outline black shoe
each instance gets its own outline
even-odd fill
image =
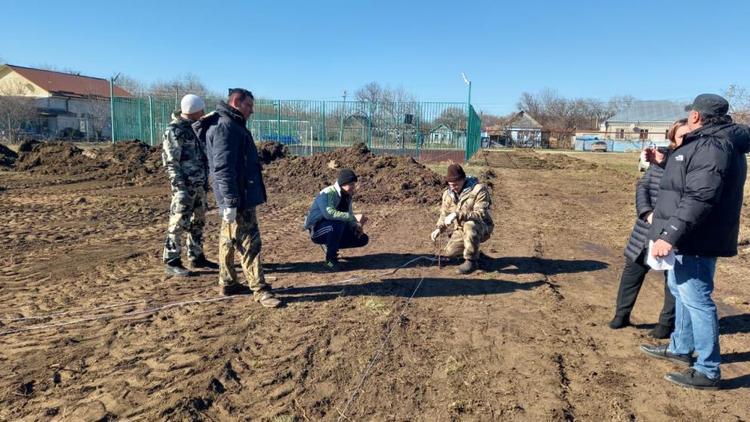
[[[213,262],[206,259],[204,255],[202,255],[190,261],[191,268],[210,269],[219,269],[219,265]]]
[[[477,269],[477,261],[475,260],[466,259],[458,268],[457,270],[458,274],[460,274],[464,275],[469,274],[473,272]]]
[[[683,372],[669,373],[665,376],[665,379],[675,384],[688,388],[707,390],[718,390],[720,379],[711,379],[702,373],[693,368],[689,368]]]
[[[342,271],[341,270],[341,266],[338,260],[326,260],[324,263],[324,268],[329,271],[334,272]]]
[[[659,324],[648,333],[648,335],[656,339],[666,339],[670,338],[673,328]]]
[[[626,327],[631,325],[630,323],[629,316],[615,316],[609,324],[610,329],[618,329]]]
[[[231,283],[233,284],[220,285],[219,288],[220,294],[224,296],[240,295],[245,294],[250,294],[250,289],[246,286],[242,284],[238,283]]]
[[[187,277],[191,275],[191,272],[183,266],[181,260],[178,259],[165,263],[165,274],[170,276],[183,277]]]
[[[668,345],[648,345],[644,344],[640,346],[641,350],[648,355],[656,358],[668,360],[674,363],[681,365],[690,366],[692,363],[692,356],[690,355],[675,354],[668,351]]]

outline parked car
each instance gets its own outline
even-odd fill
[[[597,141],[592,144],[591,149],[592,152],[607,152],[607,143],[603,141]]]

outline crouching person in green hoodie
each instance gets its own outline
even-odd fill
[[[487,187],[473,177],[467,177],[462,167],[457,164],[451,164],[448,168],[447,174],[445,179],[449,186],[443,193],[440,215],[435,228],[430,237],[434,243],[440,234],[451,228],[453,228],[444,251],[445,256],[454,257],[463,255],[465,261],[458,268],[458,274],[469,274],[477,269],[480,252],[479,247],[480,243],[487,241],[493,232],[494,226],[490,211],[491,207],[491,195]]]
[[[353,214],[352,199],[357,187],[357,175],[350,169],[342,169],[339,173],[336,183],[323,189],[315,198],[306,217],[304,228],[310,233],[311,239],[316,244],[323,245],[325,252],[325,266],[328,270],[335,271],[341,270],[338,260],[338,250],[346,248],[358,248],[367,245],[370,240],[361,227],[368,221],[363,214]]]

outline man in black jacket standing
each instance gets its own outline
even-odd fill
[[[660,185],[659,196],[649,236],[654,243],[651,253],[656,257],[665,257],[673,251],[676,255],[675,266],[668,274],[670,288],[676,299],[675,329],[667,346],[642,345],[641,349],[649,355],[691,367],[684,372],[667,374],[666,379],[681,386],[702,389],[717,389],[720,378],[720,355],[716,306],[711,296],[714,286],[714,274],[717,257],[736,256],[740,214],[747,168],[746,154],[750,145],[750,130],[746,126],[734,124],[728,114],[728,103],[724,98],[713,94],[700,94],[689,107],[688,125],[691,132],[685,135],[683,142],[669,157]],[[694,363],[692,358],[694,351],[698,356]]]
[[[219,252],[220,262],[219,282],[222,294],[229,295],[240,293],[246,289],[238,282],[234,266],[234,253],[236,248],[240,255],[242,268],[255,300],[265,307],[278,307],[282,303],[272,294],[270,286],[265,281],[260,258],[261,240],[255,207],[266,202],[266,192],[262,177],[261,166],[252,135],[246,127],[247,120],[253,112],[254,98],[251,92],[243,88],[229,89],[228,101],[220,103],[215,112],[205,116],[193,125],[197,135],[206,144],[206,152],[213,181],[213,189],[222,217]]]

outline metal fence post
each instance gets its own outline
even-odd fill
[[[277,100],[276,102],[277,108],[277,134],[276,138],[277,142],[281,142],[281,100]]]
[[[372,127],[373,105],[374,105],[371,101],[369,104],[368,113],[368,136],[367,138],[368,148],[372,148]]]
[[[153,105],[153,101],[152,96],[148,95],[149,105],[149,119],[150,141],[150,145],[153,146],[154,144],[154,124]]]
[[[326,137],[326,111],[325,102],[323,102],[322,105],[322,146],[324,149],[324,153],[325,151]]]
[[[115,123],[114,100],[114,78],[110,78],[109,82],[110,82],[109,86],[110,92],[110,114],[111,136],[111,142],[114,143],[115,141]]]
[[[140,140],[140,138],[143,138],[143,134],[142,115],[142,99],[138,99],[137,101],[138,107],[138,136],[136,139]]]

